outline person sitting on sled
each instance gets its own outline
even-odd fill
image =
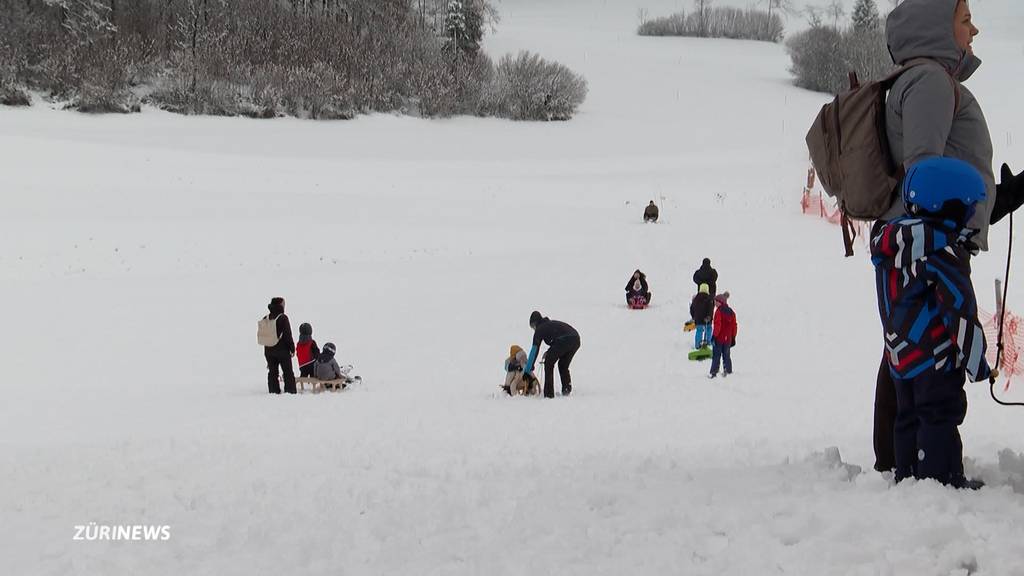
[[[659,209],[652,199],[649,204],[645,209],[644,214],[644,223],[657,223],[659,216]]]
[[[705,283],[700,285],[698,293],[693,298],[691,302],[690,309],[691,318],[695,326],[695,336],[694,349],[698,350],[707,346],[711,343],[712,335],[712,325],[715,308],[715,303],[711,293],[709,285]]]
[[[644,308],[650,304],[652,297],[645,274],[638,269],[633,274],[627,283],[625,288],[626,294],[626,304],[632,308]]]
[[[538,392],[538,383],[536,379],[530,375],[527,375],[524,371],[528,358],[527,354],[520,346],[514,345],[510,347],[509,357],[505,361],[504,366],[506,373],[505,384],[501,387],[509,396],[518,395],[532,395]]]
[[[907,171],[902,187],[902,198],[909,216],[896,217],[875,230],[871,239],[872,261],[875,267],[878,305],[884,336],[885,357],[895,385],[897,408],[895,428],[895,480],[930,478],[958,488],[980,486],[964,477],[962,441],[957,427],[963,423],[968,408],[964,381],[980,382],[990,377],[992,371],[986,360],[985,331],[979,322],[976,298],[971,279],[970,257],[979,250],[973,239],[979,230],[967,227],[978,203],[986,199],[986,185],[980,173],[971,165],[953,158],[933,157],[914,163]]]
[[[322,351],[315,364],[315,375],[317,379],[324,381],[342,380],[341,387],[345,388],[354,381],[348,375],[352,367],[348,366],[343,368],[339,365],[335,357],[336,351],[336,346],[332,343],[328,342],[323,347]]]

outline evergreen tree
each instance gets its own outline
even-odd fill
[[[852,17],[853,29],[858,32],[868,32],[875,31],[881,28],[880,16],[878,10],[875,0],[857,0],[852,13]]]
[[[454,50],[460,55],[475,56],[479,51],[483,35],[484,21],[484,3],[474,0],[449,0],[445,17],[444,32]]]

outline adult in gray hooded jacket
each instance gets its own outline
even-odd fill
[[[996,186],[992,168],[993,148],[988,127],[979,102],[968,88],[961,84],[972,76],[982,63],[973,53],[972,42],[978,30],[972,23],[968,0],[905,0],[887,17],[886,30],[889,49],[895,63],[901,65],[913,59],[926,58],[932,62],[911,69],[899,77],[888,94],[886,110],[887,134],[893,158],[907,168],[923,158],[938,156],[957,158],[970,163],[981,173],[986,185],[986,200],[978,205],[969,226],[980,231],[974,239],[980,250],[988,250],[988,226],[1019,207],[1024,199],[1024,178],[1015,177],[1004,164],[1001,184]],[[877,470],[891,470],[894,466],[893,427],[896,415],[895,389],[884,355],[876,383],[874,440]],[[897,195],[884,221],[904,214],[903,199]]]

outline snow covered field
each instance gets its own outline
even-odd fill
[[[996,407],[983,386],[970,386],[971,409],[963,432],[970,468],[991,484],[978,493],[956,492],[927,483],[890,486],[871,470],[871,401],[880,348],[870,265],[864,255],[844,261],[838,230],[798,213],[807,160],[802,135],[824,97],[790,87],[783,47],[755,43],[635,37],[637,7],[667,14],[681,2],[630,0],[503,0],[500,30],[484,46],[493,55],[529,47],[585,73],[592,92],[579,117],[568,124],[526,124],[467,118],[436,122],[382,115],[335,123],[179,117],[153,110],[129,117],[91,117],[47,109],[0,109],[0,294],[3,298],[4,401],[0,405],[0,561],[11,575],[458,574],[683,574],[1024,575],[1024,411]],[[368,382],[342,394],[269,397],[254,325],[274,295],[286,296],[293,325],[309,320],[319,343],[330,341]],[[970,83],[990,121],[998,161],[1024,166],[1017,74],[1024,43],[1010,24],[1024,16],[1017,0],[976,0],[977,51],[986,63]],[[496,394],[509,344],[529,345],[528,317],[533,308],[579,327],[584,344],[574,363],[574,396],[550,401],[504,398]],[[735,377],[708,382],[705,365],[686,362],[690,338],[680,330],[693,288],[689,277],[704,256],[712,257],[740,320]],[[169,525],[167,542],[74,542],[75,525]],[[1005,256],[1005,225],[994,229],[993,251],[975,261],[975,281],[985,309]],[[655,306],[641,313],[625,309],[621,287],[635,267],[648,272]],[[660,225],[640,225],[641,207],[653,198],[663,205]],[[1009,305],[1024,311],[1024,292],[1014,280]],[[1024,400],[1023,382],[1008,397]]]

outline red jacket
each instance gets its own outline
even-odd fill
[[[727,305],[723,304],[718,307],[714,315],[713,328],[713,337],[716,342],[730,346],[737,336],[738,327],[735,312]]]
[[[300,367],[304,366],[314,361],[319,352],[316,342],[313,339],[308,341],[301,341],[296,344],[296,357]]]

